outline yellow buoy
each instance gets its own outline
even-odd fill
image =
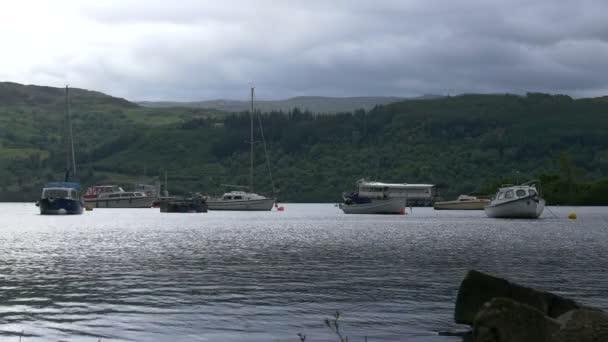
[[[91,211],[93,210],[93,206],[90,205],[86,205],[85,208],[86,211]]]
[[[573,220],[576,219],[577,219],[577,217],[576,213],[570,213],[568,216],[568,218]]]

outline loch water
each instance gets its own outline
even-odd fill
[[[341,331],[352,341],[411,341],[461,341],[457,338],[437,336],[438,331],[460,328],[453,324],[453,309],[458,286],[467,270],[473,268],[499,275],[519,283],[562,294],[589,305],[608,310],[608,207],[550,207],[539,220],[489,219],[480,211],[435,211],[431,208],[415,208],[407,216],[345,215],[333,204],[285,204],[285,212],[210,212],[206,214],[161,214],[158,209],[96,209],[79,216],[40,216],[32,203],[0,204],[0,340],[5,341],[271,341],[298,341],[297,332],[307,336],[306,341],[338,341],[323,322],[337,311],[342,312]],[[569,212],[577,212],[578,220],[567,220]]]

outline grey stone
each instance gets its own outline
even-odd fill
[[[579,304],[572,300],[547,292],[539,291],[534,289],[511,283],[507,280],[477,271],[471,270],[467,274],[461,283],[457,297],[455,309],[455,323],[472,325],[476,315],[484,304],[494,298],[508,298],[520,303],[526,304],[538,310],[542,313],[552,318],[556,318],[560,315],[571,310],[581,308]]]
[[[494,298],[482,306],[474,320],[473,329],[474,342],[555,342],[553,338],[554,334],[559,330],[560,326],[558,321],[547,316],[539,310],[529,305],[520,303],[507,298]]]
[[[602,311],[590,309],[580,309],[570,311],[562,315],[557,320],[561,324],[561,328],[555,335],[554,342],[604,342],[608,341],[608,315]]]

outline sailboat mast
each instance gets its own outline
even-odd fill
[[[249,192],[253,192],[253,178],[254,156],[254,102],[254,89],[252,86],[251,90],[251,94],[250,115],[250,177]]]
[[[69,86],[66,85],[66,109],[67,121],[69,133],[69,144],[68,151],[69,149],[67,163],[68,171],[70,168],[70,158],[72,165],[72,173],[74,177],[76,174],[76,169],[75,152],[74,147],[73,132],[71,118],[71,113],[69,93]]]
[[[65,91],[65,106],[66,114],[64,130],[64,135],[65,151],[66,155],[65,156],[66,166],[65,173],[66,171],[65,181],[68,181],[68,176],[70,172],[70,154],[69,131],[68,115],[69,109],[68,111],[69,105],[69,88],[66,84]]]

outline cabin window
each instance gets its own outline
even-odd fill
[[[120,194],[111,194],[107,197],[113,198],[117,198],[120,197]]]
[[[530,196],[535,196],[537,194],[535,190],[531,189],[529,191]]]
[[[232,196],[225,196],[224,199],[227,200],[231,200],[232,198]]]
[[[46,190],[43,197],[48,198],[67,198],[68,196],[68,192],[67,190],[57,189],[49,189],[51,190]]]
[[[514,198],[515,195],[513,190],[508,190],[505,194],[505,199],[509,199]]]
[[[524,197],[526,195],[526,191],[522,189],[518,189],[516,192],[517,196],[520,197]]]
[[[234,196],[234,199],[237,200],[241,200],[242,198],[242,196]]]
[[[499,192],[498,196],[497,197],[498,200],[500,200],[504,199],[505,193],[503,192]]]

